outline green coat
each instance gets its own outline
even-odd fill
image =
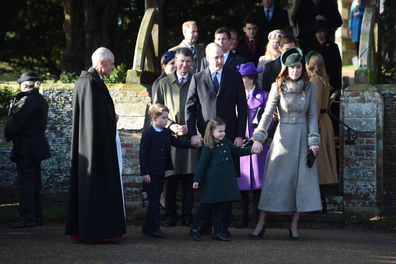
[[[154,103],[160,103],[169,108],[168,122],[167,127],[175,123],[181,125],[186,125],[185,120],[185,106],[192,74],[188,74],[187,79],[181,86],[178,80],[175,70],[173,73],[161,79],[158,84],[155,96]],[[198,158],[197,149],[183,149],[172,147],[171,148],[171,153],[173,161],[174,170],[166,171],[165,176],[166,177],[179,174],[194,174],[197,168]],[[187,136],[178,136],[173,134],[177,139],[184,141],[188,140]]]
[[[193,182],[199,182],[201,188],[203,187],[201,198],[201,203],[207,204],[225,202],[227,201],[240,200],[241,197],[231,153],[238,157],[252,154],[251,153],[251,146],[247,148],[240,148],[231,143],[227,138],[217,143],[218,142],[214,142],[214,148],[211,149],[205,145],[203,146],[201,155]]]

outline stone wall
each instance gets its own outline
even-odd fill
[[[74,84],[43,84],[39,92],[45,97],[49,105],[48,123],[46,134],[50,145],[52,158],[42,162],[42,191],[43,203],[50,203],[65,204],[67,200],[67,196],[69,173],[70,151],[70,144],[72,124],[72,100]],[[138,158],[139,146],[141,134],[147,123],[145,117],[148,105],[151,101],[149,94],[144,86],[140,85],[126,84],[108,85],[110,93],[114,100],[116,111],[120,116],[118,124],[119,133],[122,146],[123,160],[123,177],[125,197],[127,206],[138,207],[142,206],[143,196],[143,186],[140,171]],[[17,180],[16,165],[8,159],[9,154],[12,148],[12,144],[4,141],[4,137],[3,133],[5,125],[6,118],[0,120],[0,204],[18,203],[19,195],[19,188]]]
[[[344,94],[341,98],[340,119],[358,132],[358,137],[355,141],[355,144],[346,144],[347,130],[341,130],[340,137],[345,140],[340,140],[341,166],[340,170],[342,175],[343,181],[344,214],[346,219],[362,218],[366,219],[382,213],[383,207],[383,122],[384,103],[382,96],[376,88],[370,85],[353,85],[344,90]]]

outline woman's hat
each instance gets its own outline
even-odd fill
[[[23,72],[21,76],[17,81],[17,83],[20,84],[23,82],[28,81],[39,81],[41,80],[37,77],[36,73],[32,72],[24,72],[24,74]]]
[[[263,71],[263,69],[261,68],[256,68],[254,64],[255,63],[250,62],[236,66],[236,69],[239,73],[240,71],[241,76],[248,75],[257,74]]]
[[[164,55],[163,65],[166,65],[169,61],[175,57],[176,52],[174,51],[167,51]]]
[[[315,35],[315,32],[318,30],[324,30],[328,31],[328,36],[333,34],[336,32],[333,29],[329,28],[327,22],[323,20],[317,20],[314,22],[314,26],[313,29],[310,30],[310,33],[313,35]]]
[[[314,54],[319,53],[317,51],[313,50],[309,52],[308,52],[305,58],[307,66],[308,64],[309,66],[309,61],[311,56]]]
[[[300,62],[303,58],[303,53],[301,49],[297,47],[296,47],[288,49],[284,54],[282,54],[281,60],[283,65],[287,67],[290,67],[295,65]]]
[[[268,40],[270,40],[271,36],[276,35],[282,36],[281,37],[285,35],[285,33],[281,30],[274,30],[272,31],[268,34]]]

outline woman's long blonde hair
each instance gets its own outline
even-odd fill
[[[323,56],[319,53],[314,53],[310,56],[308,68],[311,77],[315,77],[319,79],[323,83],[325,91],[326,90],[331,90],[331,87],[329,83],[329,76],[327,75]]]
[[[281,36],[282,35],[274,34],[269,38],[269,40],[266,47],[265,58],[267,60],[273,60],[277,58],[275,56],[279,54],[280,55],[279,49],[278,51],[275,51],[273,50],[271,41],[274,40],[278,40],[276,41],[280,42]],[[276,30],[278,31],[282,33],[284,32],[281,30]]]
[[[220,125],[224,125],[225,126],[226,124],[221,118],[217,117],[216,118],[210,119],[206,127],[204,139],[204,146],[205,144],[208,148],[213,149],[214,147],[214,141],[213,137],[212,132],[216,127]]]

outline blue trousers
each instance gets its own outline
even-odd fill
[[[164,186],[164,175],[150,175],[151,183],[149,184],[146,183],[146,188],[148,200],[149,206],[148,204],[145,220],[142,229],[143,232],[154,232],[158,230],[160,225],[160,196],[163,190]]]

